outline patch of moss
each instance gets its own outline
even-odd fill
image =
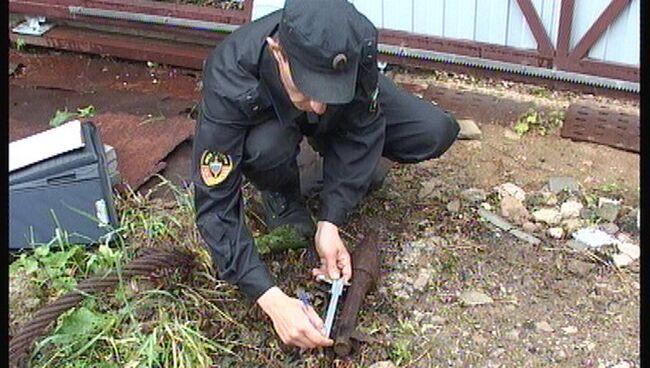
[[[256,243],[259,254],[266,254],[266,253],[283,251],[289,249],[297,249],[306,248],[309,244],[309,240],[303,236],[292,226],[288,225],[284,225],[273,230],[269,233],[261,236],[256,239]]]

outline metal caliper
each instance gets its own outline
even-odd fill
[[[330,338],[332,328],[337,309],[339,299],[343,292],[343,287],[347,285],[343,283],[343,279],[334,280],[321,276],[317,279],[331,284],[330,293],[331,294],[328,306],[326,313],[325,322],[324,333],[326,337]]]

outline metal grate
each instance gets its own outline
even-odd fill
[[[640,146],[640,123],[639,116],[624,112],[612,111],[610,107],[604,106],[596,106],[577,103],[571,105],[567,110],[564,123],[560,133],[562,137],[580,141],[584,141],[597,143],[628,151],[639,152]]]
[[[453,114],[457,118],[469,118],[474,120],[479,123],[495,123],[508,126],[512,124],[523,114],[533,107],[539,111],[543,111],[547,109],[530,102],[518,101],[501,97],[455,89],[451,89],[433,85],[430,85],[424,95],[425,99],[435,102],[440,108]]]

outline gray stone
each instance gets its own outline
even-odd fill
[[[412,312],[412,317],[414,322],[419,323],[423,320],[427,313],[423,313],[415,309]]]
[[[526,222],[530,217],[530,213],[524,205],[521,200],[518,199],[509,195],[506,195],[501,198],[500,205],[500,212],[502,216],[520,224]]]
[[[611,222],[615,221],[618,216],[619,212],[621,208],[621,204],[620,201],[610,199],[601,197],[599,199],[598,208],[596,211],[597,216],[602,219],[606,221]]]
[[[616,224],[609,222],[607,223],[606,223],[599,225],[599,228],[608,233],[609,234],[613,235],[617,233],[619,231],[619,227]]]
[[[435,178],[431,178],[431,179],[421,184],[421,188],[418,193],[418,199],[422,200],[427,199],[434,199],[439,197],[441,193],[441,188],[444,183],[439,179]]]
[[[494,188],[498,193],[501,197],[510,196],[515,198],[518,200],[523,201],[526,199],[526,195],[525,191],[514,183],[504,183]]]
[[[612,368],[630,368],[632,367],[631,364],[625,361],[623,361],[611,367]]]
[[[616,239],[620,242],[627,243],[634,243],[634,241],[630,235],[626,233],[622,232],[616,235]]]
[[[558,193],[564,190],[571,192],[579,192],[579,187],[578,183],[575,178],[567,176],[559,176],[557,177],[552,177],[549,179],[548,186],[549,190],[554,193]]]
[[[595,215],[595,212],[590,208],[583,208],[580,212],[580,218],[587,220],[591,220]]]
[[[469,306],[473,306],[480,305],[489,304],[493,303],[493,299],[489,296],[484,293],[476,291],[464,291],[459,295],[459,299],[464,305]]]
[[[10,76],[13,75],[18,67],[18,64],[11,62],[10,61],[8,69],[9,73],[8,75]]]
[[[574,326],[566,326],[568,327],[563,327],[562,330],[565,334],[574,334],[578,332],[578,329]]]
[[[548,333],[555,331],[554,330],[548,322],[544,321],[540,322],[535,323],[535,327],[537,331],[545,332],[549,332]]]
[[[580,216],[580,212],[584,207],[581,202],[575,201],[567,201],[561,205],[560,213],[563,219],[573,218],[577,218]]]
[[[460,131],[458,135],[457,139],[468,140],[477,140],[482,138],[482,133],[477,124],[473,120],[469,119],[459,119],[457,121],[460,127]]]
[[[422,291],[427,285],[431,277],[431,271],[426,269],[421,269],[423,270],[420,270],[419,274],[413,285],[414,290]]]
[[[631,209],[625,213],[621,212],[618,217],[616,223],[619,227],[619,230],[622,231],[633,234],[638,235],[640,230],[640,211],[637,209]]]
[[[446,207],[449,212],[454,213],[458,212],[460,210],[461,204],[459,200],[453,200],[449,202]]]
[[[532,215],[536,222],[542,222],[550,225],[554,225],[559,224],[562,218],[560,212],[555,209],[549,208],[544,208],[533,212]]]
[[[567,354],[564,350],[560,349],[560,350],[556,352],[554,356],[555,360],[559,362],[564,360],[567,358]]]
[[[619,240],[607,233],[597,228],[591,227],[587,228],[584,228],[577,231],[572,234],[574,239],[583,243],[587,245],[592,248],[598,248],[607,245],[617,244]]]
[[[447,319],[443,317],[439,316],[433,316],[429,321],[431,324],[436,325],[444,325],[447,321]]]
[[[393,362],[389,361],[381,361],[379,362],[374,363],[368,368],[397,368],[395,364]]]
[[[549,228],[547,231],[548,235],[555,239],[562,239],[564,236],[564,229],[560,227],[552,227],[554,228]]]
[[[521,138],[521,136],[515,132],[509,129],[505,129],[504,136],[506,139],[514,141],[519,141]]]
[[[478,203],[482,202],[486,199],[487,195],[485,191],[481,189],[475,188],[470,188],[463,191],[462,191],[460,195],[462,199],[471,203]]]
[[[589,247],[588,245],[579,241],[575,240],[568,240],[566,243],[566,245],[573,249],[577,251],[582,251],[588,249]]]
[[[479,207],[478,212],[481,217],[491,223],[495,226],[503,230],[507,231],[513,228],[513,225],[506,220],[499,216],[489,211]]]
[[[572,218],[564,220],[563,220],[561,224],[564,229],[565,229],[567,233],[572,233],[578,230],[583,227],[584,224],[582,220],[577,218]]]
[[[510,339],[511,340],[519,340],[520,334],[519,330],[515,329],[511,330],[506,333],[506,338]]]
[[[526,232],[531,233],[533,233],[538,230],[538,228],[536,224],[532,222],[528,221],[522,225],[522,229]]]
[[[634,260],[639,258],[640,256],[640,248],[638,245],[630,243],[622,242],[617,244],[617,248],[620,252],[629,256],[630,257]]]
[[[585,276],[594,269],[595,265],[591,263],[585,262],[578,260],[572,260],[568,263],[567,268],[567,270],[572,273],[579,276]]]
[[[612,255],[612,261],[616,267],[620,267],[618,268],[624,267],[629,265],[635,261],[633,258],[628,255],[624,253],[619,253]]]
[[[544,191],[540,193],[540,195],[544,204],[548,206],[554,206],[557,204],[558,200],[556,194],[551,192],[545,191]]]
[[[514,236],[521,240],[522,240],[532,245],[537,245],[541,244],[541,240],[536,237],[518,229],[510,229],[509,233]]]

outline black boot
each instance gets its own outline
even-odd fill
[[[299,234],[307,239],[311,239],[314,235],[315,230],[315,226],[305,202],[300,193],[300,185],[298,184],[284,187],[288,189],[276,192],[270,191],[261,191],[262,199],[266,217],[265,219],[268,230],[271,231],[283,225],[288,225],[294,228]]]
[[[380,161],[373,172],[370,185],[368,191],[368,193],[372,192],[382,187],[389,170],[392,165],[392,162],[385,158],[381,158]]]

